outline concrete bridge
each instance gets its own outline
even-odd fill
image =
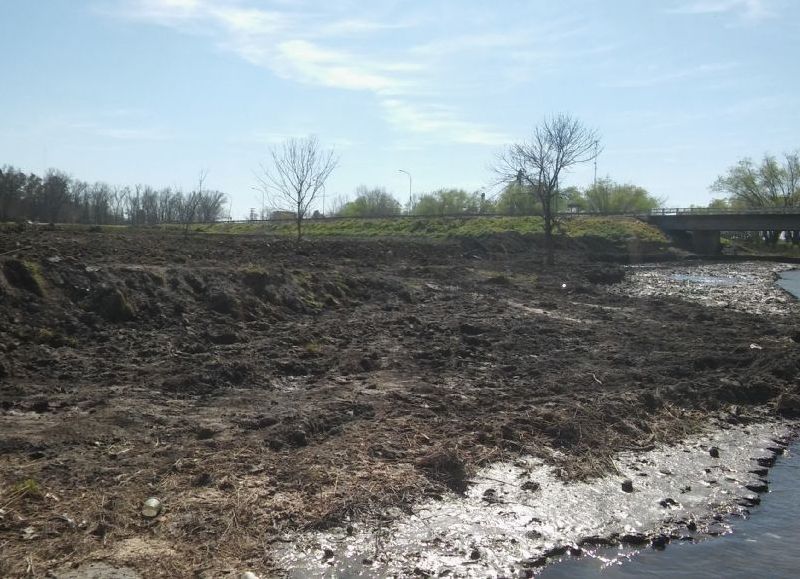
[[[720,248],[720,232],[725,231],[787,231],[800,230],[800,207],[790,207],[788,208],[770,208],[746,210],[735,210],[700,208],[676,209],[657,209],[640,217],[671,235],[683,232],[691,234],[695,251],[702,254],[711,254],[718,253]]]

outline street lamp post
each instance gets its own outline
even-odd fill
[[[412,178],[411,173],[407,171],[402,169],[400,169],[397,171],[407,175],[409,180],[409,196],[408,209],[409,213],[411,212],[412,204]]]

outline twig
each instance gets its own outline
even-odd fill
[[[34,247],[32,246],[28,246],[20,248],[19,248],[1,253],[0,252],[0,256],[2,256],[26,250],[31,249]]]

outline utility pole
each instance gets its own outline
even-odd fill
[[[402,169],[400,169],[397,171],[407,175],[409,180],[409,194],[408,209],[409,213],[411,212],[412,204],[412,178],[411,173],[407,171]]]

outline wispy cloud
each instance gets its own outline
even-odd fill
[[[336,11],[297,10],[292,2],[271,4],[269,8],[253,7],[236,0],[128,0],[123,16],[164,26],[186,33],[207,35],[220,47],[255,65],[268,69],[281,78],[313,86],[370,93],[375,96],[388,123],[399,130],[415,133],[436,133],[438,137],[456,142],[484,144],[497,142],[500,134],[479,124],[461,119],[452,106],[445,111],[437,102],[418,104],[412,101],[432,92],[425,82],[434,75],[417,55],[411,60],[401,52],[388,54],[372,45],[351,41],[354,36],[367,36],[413,25],[409,21],[383,20],[376,18],[336,18]]]
[[[473,123],[460,120],[454,111],[442,106],[420,106],[398,99],[385,99],[381,103],[391,124],[400,129],[418,133],[435,134],[453,142],[494,146],[509,143],[509,137],[501,132]]]
[[[683,2],[667,11],[675,14],[693,14],[700,15],[723,14],[734,14],[745,20],[754,21],[763,19],[775,15],[773,0],[691,0]]]

